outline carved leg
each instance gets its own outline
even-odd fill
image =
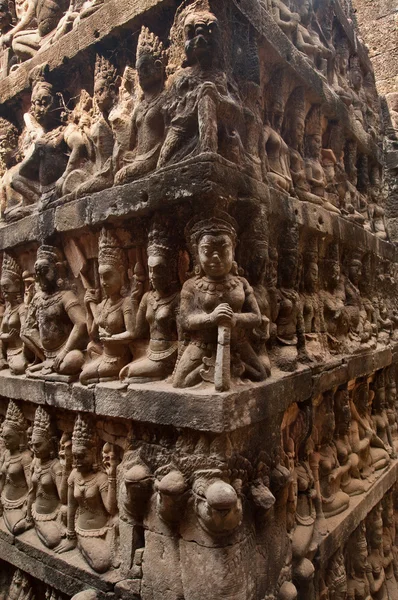
[[[120,377],[122,380],[126,379],[128,380],[138,378],[146,378],[150,380],[158,380],[163,379],[172,373],[175,361],[175,355],[171,361],[167,359],[160,361],[155,361],[148,358],[145,358],[134,361],[122,369],[120,373]]]
[[[202,380],[200,372],[203,368],[203,358],[208,355],[207,350],[192,344],[187,347],[179,361],[173,377],[173,386],[178,388],[190,387],[201,382]]]
[[[56,521],[41,521],[43,522],[36,521],[35,526],[36,532],[39,538],[46,547],[52,549],[59,545],[63,536],[60,528]]]
[[[199,136],[199,152],[212,152],[217,153],[218,149],[218,137],[217,114],[217,109],[214,100],[209,95],[205,95],[198,101],[198,114]]]
[[[93,570],[99,573],[104,573],[110,569],[111,565],[111,549],[107,539],[96,537],[86,537],[78,536],[78,546],[82,555]]]
[[[71,350],[66,356],[62,362],[60,366],[59,373],[65,375],[72,375],[76,374],[80,372],[84,363],[84,358],[83,353],[79,350]]]

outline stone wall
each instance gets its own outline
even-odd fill
[[[4,599],[96,600],[251,600],[392,599],[398,596],[398,572],[395,523],[398,442],[397,367],[398,360],[397,251],[392,241],[394,222],[383,167],[383,128],[372,64],[353,26],[350,6],[338,2],[221,0],[123,2],[94,0],[64,6],[30,0],[26,5],[4,3],[0,86],[1,228],[0,425],[0,593]]]

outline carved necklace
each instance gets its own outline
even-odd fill
[[[47,309],[55,304],[59,303],[61,297],[63,292],[61,290],[51,295],[46,297],[47,296],[42,295],[41,300],[41,304],[40,308]]]
[[[240,281],[238,277],[230,277],[222,281],[213,281],[205,277],[198,277],[195,282],[195,287],[199,290],[207,293],[211,295],[218,295],[222,297],[224,293],[228,292],[234,289],[240,285]]]
[[[104,304],[100,312],[101,319],[104,321],[107,320],[110,315],[118,309],[119,309],[122,304],[124,300],[123,296],[122,298],[116,302],[117,303],[111,304],[107,302],[111,300],[108,298],[106,299]]]
[[[158,307],[166,305],[171,303],[176,297],[178,293],[179,292],[176,292],[168,296],[164,297],[160,296],[158,292],[154,290],[152,296],[150,300],[152,306],[155,312],[158,308]]]

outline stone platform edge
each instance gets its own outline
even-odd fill
[[[279,422],[284,412],[292,403],[304,401],[315,395],[356,378],[367,375],[398,361],[398,345],[370,352],[361,353],[335,360],[322,366],[318,365],[312,369],[304,367],[294,373],[283,373],[279,371],[262,383],[236,385],[228,392],[216,393],[212,387],[177,389],[167,382],[156,382],[148,384],[135,384],[125,388],[118,382],[102,383],[90,388],[77,383],[67,383],[11,375],[8,370],[0,371],[0,397],[55,407],[71,411],[89,412],[101,417],[119,418],[142,422],[220,433],[234,430],[265,421],[270,423]]]
[[[215,198],[221,197],[233,202],[257,201],[265,206],[270,215],[278,216],[285,221],[295,222],[320,236],[329,236],[339,240],[344,244],[368,251],[394,262],[398,262],[398,252],[394,244],[381,240],[361,227],[317,205],[301,201],[248,176],[217,154],[206,153],[167,168],[134,182],[104,190],[82,198],[70,200],[66,197],[51,204],[40,213],[28,216],[0,227],[0,251],[32,242],[43,243],[57,233],[79,233],[90,227],[99,227],[105,223],[125,224],[126,219],[149,216],[155,211],[171,205],[210,202],[216,203]]]

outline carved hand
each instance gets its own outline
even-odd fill
[[[99,290],[91,288],[92,289],[87,289],[84,296],[84,301],[85,305],[89,305],[91,303],[99,304],[99,297],[100,293]]]
[[[1,36],[0,40],[1,46],[5,48],[10,46],[12,41],[12,35],[9,33],[2,36]]]
[[[59,369],[62,362],[67,354],[67,351],[64,349],[60,351],[56,357],[53,364],[53,368],[56,372]]]
[[[144,282],[139,279],[135,276],[134,276],[133,280],[131,296],[133,303],[139,303],[140,300],[144,292]]]
[[[109,465],[105,468],[105,471],[109,478],[114,479],[116,478],[116,474],[117,462],[115,458],[111,458],[110,461]]]
[[[225,325],[233,327],[236,323],[236,317],[231,307],[226,303],[222,303],[214,309],[210,316],[213,323],[217,325]]]
[[[75,539],[64,539],[54,550],[55,552],[60,554],[66,552],[67,552],[75,548],[77,544],[77,540]]]

